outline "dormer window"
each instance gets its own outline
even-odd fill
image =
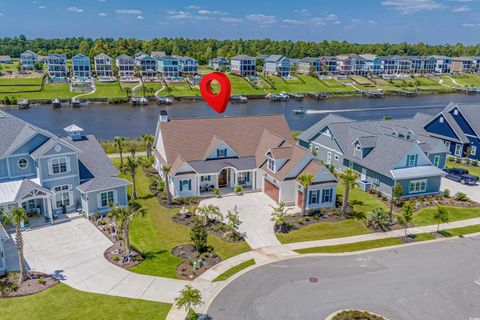
[[[454,115],[458,115],[458,109],[454,109],[454,112],[453,110]]]
[[[268,160],[268,169],[273,172],[275,172],[275,161],[274,159],[269,157]]]
[[[417,166],[418,160],[418,154],[414,154],[416,155],[408,155],[407,158],[407,167],[412,167]]]
[[[444,123],[444,118],[442,117],[440,117],[439,120],[440,123]]]
[[[227,157],[227,149],[225,148],[221,149],[217,149],[217,158],[223,158]]]

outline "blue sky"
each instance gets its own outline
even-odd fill
[[[232,1],[136,0],[85,0],[81,1],[21,0],[0,0],[0,36],[12,36],[23,34],[28,38],[41,37],[46,38],[80,36],[95,38],[102,37],[132,37],[146,39],[157,37],[177,37],[231,39],[236,38],[269,38],[279,40],[305,40],[309,41],[344,40],[363,43],[382,42],[421,42],[439,44],[461,42],[467,44],[478,43],[480,27],[480,0],[315,0],[275,1],[255,0]]]

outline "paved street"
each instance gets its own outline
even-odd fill
[[[472,200],[480,203],[480,186],[479,184],[473,185],[462,185],[461,183],[457,182],[444,178],[442,178],[441,186],[441,190],[449,189],[451,194],[451,196],[453,196],[458,192],[462,192],[466,194]]]
[[[215,320],[262,319],[285,319],[319,320],[340,309],[350,308],[367,309],[393,320],[421,320],[430,319],[441,320],[464,319],[468,320],[480,318],[480,237],[444,241],[361,254],[338,256],[323,256],[307,257],[276,262],[253,270],[241,276],[226,287],[210,306],[208,314]],[[308,281],[311,276],[318,279],[317,283]]]

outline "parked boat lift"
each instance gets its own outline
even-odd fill
[[[18,101],[18,108],[21,109],[28,109],[30,104],[29,100],[25,99],[26,100],[22,100]]]
[[[157,95],[156,100],[159,105],[169,105],[173,104],[174,100],[173,97],[169,96],[158,96]]]
[[[457,87],[456,89],[458,93],[461,93],[471,95],[476,95],[480,93],[480,88],[474,87]]]
[[[315,93],[310,93],[306,95],[317,100],[320,100],[327,99],[329,95],[327,92],[319,92]]]
[[[52,102],[52,107],[55,108],[61,108],[62,106],[62,102],[60,98],[55,98]]]
[[[302,101],[304,98],[304,94],[298,94],[292,93],[288,93],[289,97],[293,99],[298,101]]]
[[[274,94],[270,93],[266,95],[266,98],[270,100],[272,102],[283,101],[287,101],[290,99],[289,94],[283,92],[279,94]]]
[[[230,98],[230,102],[233,103],[246,103],[248,102],[248,98],[246,96],[242,95],[238,96],[231,96]]]
[[[385,93],[382,91],[363,91],[362,93],[365,97],[370,98],[383,98],[385,97]]]
[[[148,99],[145,97],[132,97],[131,100],[131,104],[134,106],[144,105],[148,105],[149,103]]]

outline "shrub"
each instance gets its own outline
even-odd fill
[[[468,201],[469,199],[467,195],[465,193],[461,192],[457,192],[455,195],[455,199],[458,201]]]
[[[213,192],[214,196],[219,197],[220,196],[220,192],[219,188],[214,188]]]
[[[376,230],[380,230],[384,231],[389,227],[390,223],[390,217],[388,212],[384,209],[380,207],[377,207],[372,211],[367,214],[367,217],[365,222],[367,226]]]
[[[450,196],[450,191],[449,189],[445,189],[443,192],[443,196],[446,198],[449,198]]]
[[[449,156],[448,159],[449,162],[454,162],[455,160],[456,159],[452,156]]]
[[[118,262],[120,259],[120,257],[118,255],[114,255],[113,257],[112,255],[112,259],[114,262]]]
[[[455,163],[461,163],[462,161],[462,159],[458,157],[458,158],[455,159]]]
[[[297,223],[303,225],[304,222],[303,219],[299,219],[298,218]]]
[[[45,276],[44,278],[43,276],[38,279],[39,284],[44,285],[46,284],[46,281]]]
[[[121,104],[128,103],[129,99],[126,97],[113,97],[115,98],[110,98],[108,101],[109,104]]]
[[[236,185],[234,188],[234,192],[238,194],[243,192],[243,187],[240,185]]]
[[[13,291],[17,291],[19,289],[19,285],[17,283],[13,283],[11,286],[11,288]]]

